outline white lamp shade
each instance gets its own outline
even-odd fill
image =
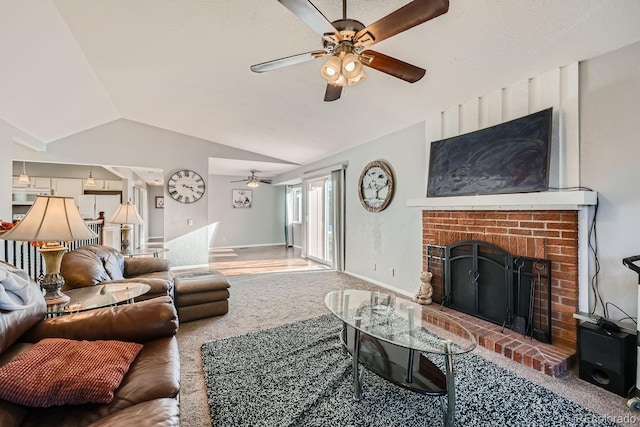
[[[330,83],[334,83],[341,76],[342,62],[337,56],[331,56],[325,63],[321,68],[321,72],[324,78]]]
[[[362,65],[357,56],[352,53],[347,53],[343,59],[343,68],[342,68],[344,76],[349,80],[354,78],[359,75],[362,70]]]
[[[52,196],[38,196],[34,203],[25,216],[16,226],[1,236],[4,240],[49,242],[64,241],[72,241],[90,239],[98,236],[85,223],[73,198]]]
[[[366,74],[363,67],[361,67],[360,70],[359,74],[352,78],[348,78],[348,84],[349,86],[357,84],[361,82],[365,79],[366,79]]]
[[[120,206],[112,217],[108,222],[119,224],[139,224],[144,223],[138,212],[134,204],[126,203],[120,205]]]

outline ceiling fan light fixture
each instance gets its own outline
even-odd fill
[[[360,74],[362,68],[362,64],[359,59],[358,56],[352,53],[347,53],[343,59],[343,73],[347,79],[351,79]]]
[[[347,84],[350,86],[357,84],[361,82],[366,79],[367,76],[364,70],[365,69],[361,69],[359,74],[354,77],[349,79],[347,79]]]
[[[340,78],[342,66],[342,61],[336,56],[331,56],[325,63],[321,68],[321,72],[323,76],[329,83],[333,83]]]
[[[335,86],[344,87],[348,84],[348,82],[344,75],[341,73],[338,78],[333,82],[329,82]]]
[[[250,187],[254,188],[259,186],[259,182],[256,180],[251,180],[247,182],[247,186]]]

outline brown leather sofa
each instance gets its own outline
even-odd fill
[[[179,426],[180,422],[178,397],[180,374],[180,362],[175,334],[178,328],[177,314],[171,299],[167,296],[128,305],[98,309],[51,318],[45,318],[46,305],[37,285],[32,282],[34,298],[25,310],[0,311],[0,366],[3,366],[41,340],[48,337],[65,338],[75,340],[116,340],[143,344],[142,350],[138,353],[119,386],[115,391],[113,400],[107,404],[90,403],[39,408],[27,407],[0,399],[0,427],[83,426]]]
[[[173,274],[169,271],[170,267],[169,261],[165,259],[149,257],[125,258],[118,250],[108,246],[96,245],[86,245],[66,253],[63,257],[61,265],[61,275],[66,279],[62,291],[101,284],[134,282],[150,285],[150,291],[142,296],[137,298],[136,301],[146,300],[159,296],[167,295],[173,298],[174,294]]]

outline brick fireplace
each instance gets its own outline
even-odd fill
[[[500,326],[488,323],[463,313],[447,310],[474,334],[480,345],[502,354],[516,361],[551,375],[558,376],[569,368],[570,360],[577,348],[577,323],[573,316],[578,310],[579,283],[578,278],[578,231],[579,216],[577,210],[423,210],[422,217],[423,269],[433,272],[434,302],[440,303],[443,297],[444,287],[442,264],[431,254],[425,253],[430,245],[447,246],[460,241],[475,240],[491,243],[517,256],[547,259],[551,261],[551,344],[543,344],[510,330],[503,330]]]

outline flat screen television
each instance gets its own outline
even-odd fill
[[[431,142],[428,178],[427,197],[498,194],[547,191],[549,187],[549,171],[552,125],[552,107],[526,116],[473,132],[437,141]]]

